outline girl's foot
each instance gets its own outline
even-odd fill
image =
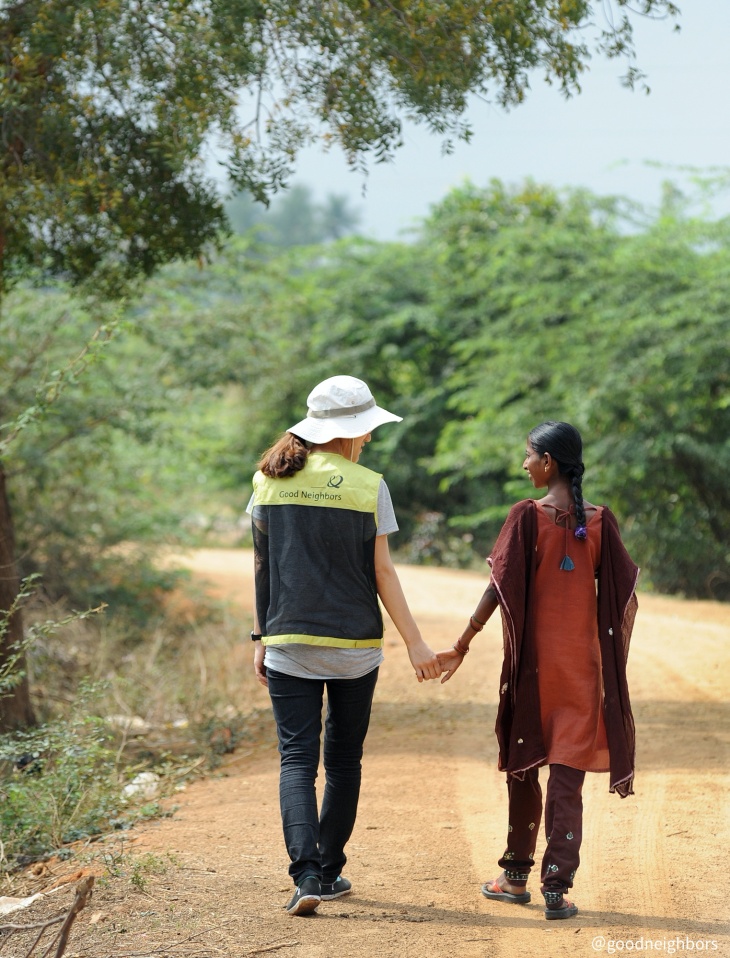
[[[530,902],[531,898],[531,894],[526,891],[525,885],[519,885],[511,883],[507,878],[503,871],[497,879],[486,882],[481,889],[482,894],[488,899],[522,904]]]
[[[570,918],[574,916],[578,913],[578,907],[573,903],[564,897],[562,891],[542,891],[546,903],[545,914],[546,920],[557,920]]]

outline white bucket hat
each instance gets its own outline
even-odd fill
[[[326,443],[335,438],[355,438],[372,432],[376,427],[388,422],[399,422],[403,419],[377,406],[370,390],[366,383],[352,376],[340,375],[330,378],[320,383],[312,390],[307,399],[308,409],[307,417],[287,430],[306,441],[318,444]]]

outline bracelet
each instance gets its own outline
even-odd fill
[[[263,637],[264,636],[260,633],[256,633],[253,631],[250,632],[250,637],[251,641],[260,641]]]
[[[453,649],[463,656],[467,655],[469,651],[469,647],[462,647],[460,643],[460,637],[453,646]]]
[[[471,628],[476,632],[481,632],[483,628],[485,623],[482,623],[472,615],[469,620]],[[476,625],[473,623],[477,623]]]

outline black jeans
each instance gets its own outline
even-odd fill
[[[344,848],[354,828],[361,782],[361,762],[378,672],[377,668],[360,678],[329,680],[305,679],[267,670],[268,685],[277,727],[281,760],[280,783],[280,803],[285,842],[291,862],[289,873],[297,885],[310,874],[327,883],[335,882],[346,861]],[[325,786],[321,809],[318,813],[315,783],[319,764],[323,698],[326,686],[328,703],[324,739]]]

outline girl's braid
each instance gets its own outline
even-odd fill
[[[575,532],[575,537],[579,539],[584,539],[587,537],[586,520],[582,488],[582,479],[584,471],[584,466],[581,461],[579,464],[571,467],[570,472],[572,490],[575,506],[575,513],[577,522],[577,526]]]

